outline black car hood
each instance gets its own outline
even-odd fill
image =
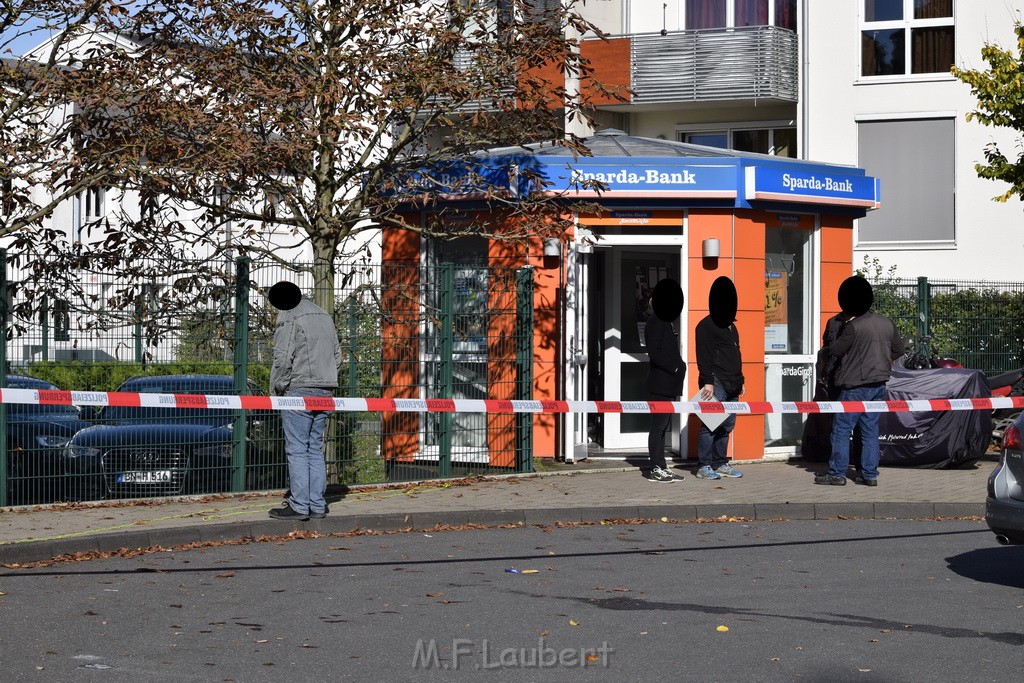
[[[166,424],[131,424],[95,425],[82,430],[74,436],[71,443],[78,446],[95,447],[106,447],[119,446],[130,447],[142,445],[166,445],[208,443],[222,443],[231,439],[232,431],[229,427],[190,423]]]
[[[77,414],[69,413],[24,413],[24,414],[8,414],[8,428],[24,431],[29,431],[43,435],[69,435],[89,427],[92,423],[80,419]]]

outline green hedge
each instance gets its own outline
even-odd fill
[[[116,391],[126,380],[140,375],[157,376],[183,374],[211,374],[232,376],[234,366],[228,362],[183,362],[152,364],[121,362],[110,363],[78,361],[44,361],[30,364],[24,367],[23,374],[47,381],[62,389],[87,391]],[[269,382],[269,365],[249,364],[248,369],[249,379],[266,392]],[[22,375],[22,368],[17,371]]]

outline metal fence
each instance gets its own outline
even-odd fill
[[[5,386],[39,389],[216,394],[269,393],[274,313],[264,294],[278,280],[291,280],[309,294],[314,286],[306,263],[287,269],[276,263],[239,259],[179,264],[173,271],[158,262],[126,271],[86,264],[55,276],[34,276],[32,257],[1,254],[0,304],[5,310],[7,340],[0,353],[7,374],[0,377]],[[343,352],[338,395],[356,397],[530,399],[533,347],[533,270],[394,263],[340,268],[335,275],[333,312]],[[279,413],[109,406],[97,410],[67,406],[0,404],[0,506],[68,501],[286,488],[287,471]],[[530,415],[379,413],[332,413],[325,441],[330,486],[338,486],[508,471],[530,471],[532,464],[532,420]]]
[[[875,298],[874,309],[893,319],[902,335],[915,338],[923,355],[954,358],[964,367],[982,370],[988,373],[1002,372],[1024,366],[1024,283],[957,280],[938,280],[922,277],[914,279],[890,278],[873,282]]]

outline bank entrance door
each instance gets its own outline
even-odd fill
[[[588,399],[616,401],[647,400],[646,385],[649,363],[644,342],[644,329],[647,303],[652,289],[661,278],[670,277],[684,283],[680,272],[681,246],[642,246],[595,247],[589,266],[588,318],[589,358],[593,360],[587,366]],[[646,451],[649,420],[648,414],[605,413],[592,416],[589,430],[590,440],[607,450]],[[685,310],[676,325],[677,334],[682,331],[685,343]],[[677,424],[672,432],[679,434]]]

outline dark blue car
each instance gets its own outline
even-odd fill
[[[69,497],[74,500],[142,497],[147,496],[230,491],[234,469],[232,460],[235,411],[197,408],[106,406],[97,413],[97,424],[77,432],[64,449],[63,462],[69,485]],[[286,470],[280,434],[280,420],[275,412],[245,412],[246,489],[284,487]],[[137,376],[120,386],[118,392],[177,394],[235,394],[232,377],[216,375]],[[259,393],[253,385],[247,393]]]
[[[81,418],[79,407],[68,405],[47,405],[7,403],[7,483],[8,503],[13,505],[50,503],[64,499],[61,453],[74,434],[90,424]],[[6,375],[6,386],[15,389],[44,390],[59,390],[54,384],[35,378],[16,375]]]

